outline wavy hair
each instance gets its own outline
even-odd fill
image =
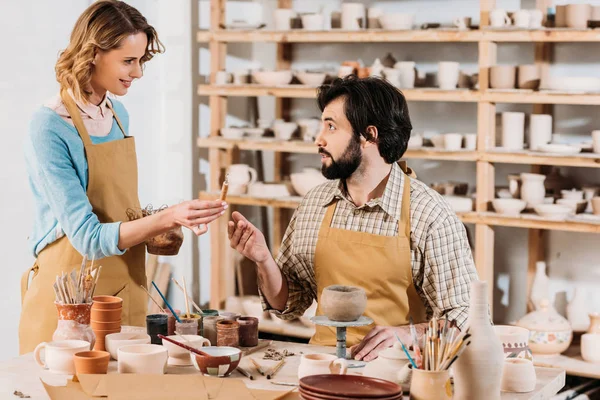
[[[69,46],[61,52],[55,67],[56,77],[62,89],[71,89],[76,99],[87,103],[91,94],[88,90],[93,70],[93,61],[99,50],[107,51],[119,48],[124,38],[142,32],[146,34],[148,42],[145,53],[140,60],[141,65],[152,59],[155,54],[164,52],[164,47],[158,38],[156,30],[149,24],[144,16],[135,8],[122,1],[114,0],[101,0],[94,3],[85,10],[77,20],[70,37]]]

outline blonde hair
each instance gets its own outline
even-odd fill
[[[155,54],[164,52],[164,47],[158,38],[157,32],[137,9],[121,1],[115,0],[101,0],[94,3],[86,9],[78,19],[71,34],[69,45],[60,55],[55,67],[56,77],[62,89],[71,89],[77,100],[87,103],[91,94],[88,90],[94,66],[93,61],[99,50],[106,51],[119,48],[123,39],[129,36],[142,32],[146,34],[148,41],[145,53],[140,60],[141,65],[152,59]]]

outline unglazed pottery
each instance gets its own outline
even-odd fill
[[[504,361],[503,368],[501,389],[503,392],[522,393],[530,392],[534,390],[536,385],[536,375],[534,365],[531,360],[520,358],[509,358]]]
[[[587,333],[593,333],[600,334],[600,313],[595,313],[595,312],[589,314],[590,322],[589,328],[587,329]]]
[[[338,285],[332,285],[323,289],[320,300],[322,312],[331,320],[334,321],[348,322],[357,320],[363,313],[366,307],[367,299],[364,289],[358,287]]]
[[[541,174],[527,173],[520,173],[521,181],[521,187],[520,189],[521,199],[527,201],[527,208],[532,208],[535,206],[544,202],[545,195],[546,191],[544,186],[544,182],[547,176]]]
[[[129,332],[127,333],[121,332],[123,333],[114,333],[106,335],[105,340],[105,348],[110,354],[113,359],[118,360],[118,349],[123,346],[129,345],[140,344],[150,344],[151,340],[150,336],[148,334],[144,333]]]
[[[75,370],[77,375],[84,374],[107,374],[108,366],[110,359],[110,354],[105,351],[85,351],[74,354],[73,359]]]
[[[190,356],[190,351],[187,350],[170,342],[165,340],[162,345],[168,350],[168,365],[185,366],[193,365]],[[170,335],[169,338],[181,343],[197,349],[199,349],[204,346],[210,346],[211,344],[209,340],[198,335]]]
[[[168,354],[167,348],[156,344],[143,344],[139,345],[131,345],[123,346],[118,349],[118,373],[124,373],[151,374],[164,374],[167,366]]]
[[[454,400],[499,400],[504,356],[503,346],[496,334],[490,320],[488,300],[488,285],[486,281],[471,281],[469,316],[466,325],[470,327],[471,343],[454,364]]]
[[[497,213],[509,216],[517,216],[524,210],[526,206],[526,202],[522,200],[516,199],[511,199],[498,198],[492,200],[492,204],[494,209]]]
[[[503,346],[505,359],[512,358],[520,358],[529,360],[533,359],[531,351],[528,345],[530,331],[521,327],[506,325],[495,325],[494,329]]]
[[[516,84],[516,67],[511,65],[497,65],[490,67],[490,84],[491,88],[498,89],[510,89],[515,88]]]
[[[525,65],[519,65],[517,70],[518,82],[518,87],[521,89],[530,89],[535,90],[539,89],[541,76],[540,71],[538,66],[534,64],[527,64]]]
[[[546,272],[546,263],[543,261],[537,261],[536,264],[536,270],[532,284],[530,296],[530,300],[536,309],[539,309],[541,302],[549,298],[549,278]]]
[[[539,309],[528,314],[518,321],[517,325],[530,330],[529,345],[534,356],[550,356],[557,355],[565,351],[570,345],[572,338],[572,329],[568,321],[555,311],[546,298],[539,303]]]
[[[552,122],[553,120],[551,115],[541,114],[534,114],[530,116],[529,133],[529,146],[530,150],[538,150],[539,145],[544,145],[549,143],[552,139]]]
[[[581,336],[581,354],[583,359],[588,362],[593,363],[600,364],[600,334],[592,333],[587,333]]]
[[[573,331],[584,332],[589,328],[590,324],[589,311],[588,313],[586,298],[586,290],[581,287],[575,287],[573,297],[566,308],[566,312],[567,318],[572,327]]]
[[[328,180],[322,175],[321,171],[313,168],[304,168],[302,172],[292,173],[290,176],[292,184],[293,189],[301,196],[305,196],[310,190],[319,185],[326,182]]]
[[[378,357],[374,360],[366,364],[363,371],[363,376],[368,376],[387,380],[401,384],[398,380],[398,373],[403,367],[409,363],[409,361],[401,347],[400,343],[396,341],[392,347],[379,352]]]
[[[587,21],[591,19],[592,15],[592,8],[590,4],[568,4],[566,7],[566,26],[570,28],[579,29],[587,29]]]
[[[501,114],[502,124],[502,135],[501,144],[504,149],[511,150],[522,150],[524,147],[524,132],[525,114],[521,112],[504,112]]]
[[[267,86],[287,85],[291,82],[293,78],[293,74],[291,70],[280,70],[278,71],[253,71],[252,75],[255,81],[259,84]]]
[[[347,365],[346,360],[342,359],[330,354],[303,354],[301,357],[300,364],[298,368],[298,378],[300,379],[307,376],[329,374],[346,374],[347,370]]]
[[[434,371],[418,369],[413,369],[410,387],[410,395],[409,399],[414,400],[448,400],[452,399],[452,387],[450,379],[450,370]]]
[[[458,84],[460,63],[456,62],[438,62],[438,70],[437,79],[439,88],[445,90],[451,90],[456,89]]]
[[[73,359],[73,355],[80,352],[90,350],[90,343],[82,340],[61,340],[63,341],[43,342],[37,345],[33,353],[34,359],[39,366],[47,368],[50,372],[58,374],[74,375],[75,369]],[[40,353],[43,348],[45,352],[45,356],[43,362]]]
[[[241,350],[233,347],[221,347],[212,346],[208,347],[203,347],[201,350],[209,356],[203,356],[192,353],[190,355],[194,367],[203,374],[207,376],[224,377],[229,376],[239,364],[241,357]]]

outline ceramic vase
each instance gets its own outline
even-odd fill
[[[588,329],[587,332],[588,333],[600,334],[600,313],[590,313],[589,316],[590,320],[590,324]]]
[[[454,367],[454,400],[478,400],[482,399],[493,400],[500,400],[502,372],[504,357],[503,346],[496,334],[490,320],[488,300],[488,285],[486,281],[471,281],[469,316],[467,324],[470,328],[471,338],[471,344],[456,361]]]
[[[545,190],[544,182],[546,178],[545,175],[529,173],[521,173],[521,199],[527,201],[527,208],[532,208],[539,204],[542,204],[544,200],[546,191]]]
[[[578,332],[586,331],[590,325],[590,319],[588,315],[586,300],[586,292],[584,288],[579,287],[574,289],[574,296],[567,306],[566,311],[567,318],[574,331],[580,331]]]
[[[546,263],[542,261],[536,262],[536,271],[532,285],[530,299],[536,309],[540,309],[540,303],[542,300],[550,298],[549,293],[549,278],[546,273]]]

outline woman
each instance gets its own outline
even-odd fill
[[[145,321],[147,297],[140,285],[146,285],[144,241],[178,226],[185,226],[198,235],[206,233],[208,224],[223,214],[227,206],[224,202],[192,200],[173,206],[153,215],[129,222],[125,211],[140,208],[137,190],[137,164],[134,138],[128,135],[128,115],[122,103],[107,97],[108,93],[124,96],[134,80],[141,78],[144,64],[164,49],[155,30],[137,10],[120,0],[95,1],[77,20],[67,48],[60,56],[56,66],[56,76],[61,88],[60,95],[39,109],[33,117],[25,150],[30,184],[35,198],[36,220],[33,234],[28,238],[37,262],[24,274],[22,281],[22,310],[19,331],[21,354],[32,351],[38,343],[50,340],[58,322],[53,285],[57,275],[80,267],[83,255],[103,266],[95,294],[117,295],[123,299],[122,324],[143,326]],[[30,272],[35,272],[29,284]]]

